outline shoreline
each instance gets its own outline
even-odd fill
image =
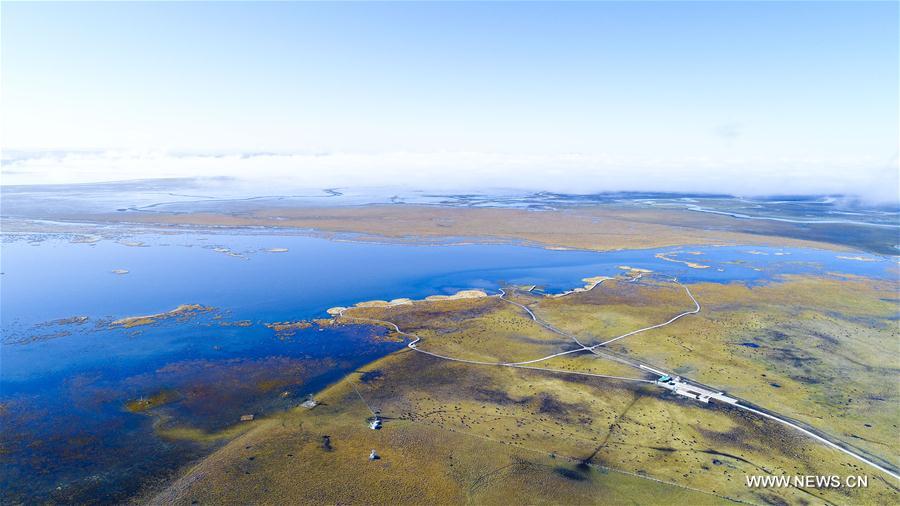
[[[756,246],[761,245],[823,249],[846,252],[855,250],[885,255],[885,251],[875,251],[862,244],[845,244],[818,239],[792,236],[773,230],[742,230],[743,224],[730,222],[716,225],[694,220],[687,211],[665,211],[611,207],[562,208],[539,213],[509,208],[465,208],[437,205],[413,205],[368,204],[357,206],[261,208],[234,215],[217,212],[169,213],[116,215],[108,213],[62,215],[36,218],[18,217],[1,217],[4,222],[31,222],[51,232],[73,232],[70,227],[147,227],[163,231],[230,230],[287,233],[324,237],[328,239],[420,244],[438,244],[475,242],[528,244],[548,249],[569,249],[595,251],[610,251],[719,244]]]
[[[239,444],[245,437],[249,445],[255,436],[261,432],[265,434],[267,430],[278,426],[278,421],[282,420],[283,427],[285,417],[291,417],[290,413],[304,412],[299,405],[287,410],[282,414],[275,414],[262,419],[260,425],[239,436],[211,454],[199,460],[177,475],[178,477],[166,485],[157,489],[151,499],[153,504],[163,504],[178,498],[177,494],[198,479],[202,479],[204,466],[217,466],[231,458],[227,447]],[[349,372],[317,392],[315,396],[327,404],[336,397],[343,402],[345,397],[353,400],[351,388],[353,375],[380,369],[395,360],[399,360],[410,350],[400,349],[376,359]],[[396,299],[392,301],[364,301],[355,304],[349,308],[383,308],[429,301],[428,297],[414,301],[408,298]],[[329,314],[340,313],[344,308],[332,308]],[[351,405],[348,409],[354,413],[363,409]],[[585,281],[593,282],[596,278],[586,278]],[[453,300],[451,296],[445,296],[449,298],[440,300]],[[564,459],[568,457],[564,455],[559,456]],[[648,475],[647,479],[655,479]],[[349,323],[354,326],[359,323]],[[548,297],[553,297],[549,294],[544,295]],[[676,482],[672,485],[680,486]]]
[[[263,415],[253,420],[253,426],[245,430],[232,439],[225,440],[220,447],[210,453],[182,466],[173,474],[173,479],[151,485],[126,500],[127,504],[151,504],[156,505],[171,504],[179,499],[179,486],[188,485],[198,478],[193,471],[230,445],[276,425],[280,417],[292,412],[301,412],[310,409],[298,404],[293,407]],[[327,320],[333,325],[364,325],[383,326],[376,323],[350,322],[338,323],[338,318],[348,309],[383,308],[427,302],[439,302],[496,297],[500,294],[489,295],[482,289],[462,289],[451,295],[430,295],[421,299],[397,298],[390,301],[379,300],[358,302],[350,306],[334,306],[325,312],[330,316]],[[339,397],[350,392],[348,379],[354,375],[380,369],[379,365],[395,359],[399,355],[410,352],[408,346],[404,346],[344,374],[310,395],[318,400],[334,397]],[[584,279],[593,288],[605,281],[615,279],[614,277],[597,276]],[[575,292],[568,291],[547,296],[556,297]],[[316,319],[302,320],[311,322]],[[643,269],[636,270],[650,272]],[[410,341],[404,337],[404,341]]]

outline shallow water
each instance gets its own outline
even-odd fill
[[[865,254],[803,249],[732,246],[608,252],[562,251],[511,244],[381,244],[252,231],[228,234],[196,231],[188,233],[124,233],[116,240],[103,239],[93,243],[73,243],[70,235],[5,236],[2,248],[2,297],[0,303],[3,337],[0,374],[5,468],[2,486],[6,500],[118,501],[207,452],[226,439],[166,437],[167,429],[197,429],[192,434],[210,435],[234,427],[243,413],[260,415],[297,405],[305,397],[360,366],[404,345],[376,338],[384,330],[359,327],[301,329],[290,335],[276,333],[263,323],[322,317],[327,308],[366,300],[446,294],[469,288],[497,289],[505,283],[536,285],[554,293],[580,285],[583,277],[620,274],[623,266],[648,269],[686,281],[766,283],[784,274],[850,274],[882,278],[896,278],[897,260]],[[208,306],[214,310],[129,329],[108,327],[116,318],[165,312],[187,303]],[[126,409],[128,401],[166,398],[159,406],[137,412]],[[87,320],[53,322],[79,316]]]

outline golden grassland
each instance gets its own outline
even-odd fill
[[[742,283],[692,285],[692,291],[703,305],[703,311],[687,321],[609,344],[609,350],[641,359],[694,379],[721,388],[735,395],[818,427],[874,455],[897,455],[896,434],[900,417],[900,398],[895,379],[900,372],[896,348],[900,332],[896,320],[896,284],[859,278],[837,279],[790,276],[780,281],[750,288]],[[690,303],[683,291],[621,284],[604,286],[605,290],[571,296],[564,302],[536,299],[533,310],[544,319],[589,341],[593,336],[612,337],[690,308]]]
[[[606,250],[662,247],[693,244],[730,244],[800,246],[839,249],[845,248],[833,244],[729,230],[734,224],[734,219],[686,211],[622,208],[607,206],[566,208],[557,210],[532,211],[500,208],[464,208],[405,205],[368,205],[348,207],[292,207],[211,213],[85,215],[72,218],[100,221],[204,226],[296,228],[338,233],[359,233],[377,237],[413,241],[457,237],[525,241],[557,248],[572,248],[602,251]]]
[[[718,497],[624,473],[582,466],[563,455],[553,455],[546,449],[516,441],[518,406],[500,408],[503,413],[488,412],[487,407],[502,406],[496,402],[478,399],[476,404],[439,391],[420,393],[393,404],[377,395],[396,395],[398,386],[383,375],[379,383],[358,386],[389,417],[381,431],[369,430],[364,420],[370,414],[345,381],[319,394],[320,405],[311,411],[301,408],[263,421],[260,425],[199,464],[191,472],[154,499],[154,503],[206,503],[251,502],[263,504],[305,503],[426,504],[470,503],[477,504],[522,503],[658,503],[667,499],[698,504],[718,504],[727,502]],[[409,365],[422,357],[403,352],[372,365],[388,372],[397,368],[397,380],[413,373],[423,364]],[[516,429],[512,435],[493,434],[482,426],[472,431],[465,426],[488,417],[499,431]],[[430,382],[442,374],[467,372],[436,370],[427,375]],[[422,412],[406,415],[406,403],[415,403]],[[368,453],[376,448],[382,459],[369,462]],[[471,408],[479,410],[467,417],[458,413]],[[323,436],[329,436],[330,450],[323,447]],[[538,423],[555,427],[548,417]],[[533,402],[524,409],[536,410]]]
[[[182,441],[185,440],[205,444],[210,444],[233,439],[241,434],[246,432],[253,427],[247,423],[243,423],[232,425],[217,431],[205,430],[196,427],[186,426],[168,426],[166,423],[168,417],[162,417],[156,422],[159,427],[157,432],[161,438],[165,439]]]
[[[668,503],[715,504],[735,500],[756,503],[819,503],[890,504],[900,500],[897,486],[859,462],[778,424],[729,407],[705,405],[677,397],[652,385],[545,372],[450,362],[404,349],[357,371],[379,373],[371,376],[354,374],[317,395],[320,405],[313,409],[297,408],[253,423],[254,428],[202,461],[154,499],[158,503],[252,503],[533,504],[649,504]],[[616,351],[687,372],[692,377],[799,419],[805,413],[812,424],[849,440],[843,429],[869,419],[872,439],[887,443],[871,447],[876,454],[896,455],[896,426],[896,385],[877,386],[878,370],[896,378],[896,355],[875,351],[896,335],[882,327],[893,305],[884,301],[889,283],[796,277],[765,285],[691,285],[705,312],[623,341]],[[456,357],[490,361],[526,360],[573,347],[572,343],[534,323],[520,308],[493,297],[347,309],[346,316],[388,320],[422,337],[420,348]],[[664,283],[636,284],[614,279],[588,291],[556,299],[517,292],[514,298],[564,330],[598,338],[656,323],[693,306],[682,290]],[[746,488],[744,476],[755,475],[871,475],[867,489]],[[541,366],[634,377],[641,373],[625,365],[586,354],[554,358]],[[816,360],[801,360],[803,370],[777,353],[737,344],[758,337],[761,328],[776,329],[787,336],[779,348],[796,347]],[[868,373],[839,386],[803,381],[799,377],[854,373],[869,368]],[[349,383],[385,418],[382,430],[370,430],[365,420],[371,415]],[[886,401],[856,401],[851,409],[837,392],[862,397],[855,388]],[[821,349],[806,342],[814,335],[841,331]],[[371,448],[379,453],[381,460],[367,460]],[[764,315],[764,327],[750,326]]]

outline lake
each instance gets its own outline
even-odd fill
[[[442,243],[379,243],[343,236],[331,239],[259,229],[238,231],[192,230],[181,232],[123,230],[94,238],[70,234],[7,234],[3,235],[0,368],[4,501],[117,502],[168,478],[182,466],[208,453],[253,422],[239,423],[242,414],[258,416],[295,406],[307,396],[368,362],[402,348],[404,343],[382,338],[383,328],[290,325],[278,331],[265,324],[322,318],[329,307],[376,299],[419,298],[473,288],[494,291],[505,284],[537,285],[553,293],[579,286],[583,277],[622,274],[622,265],[651,270],[687,282],[769,282],[784,274],[832,275],[839,273],[896,279],[897,259],[855,252],[750,246],[692,247],[606,252],[552,250],[525,245],[448,240]],[[203,308],[129,328],[109,324],[119,318],[168,312],[183,304],[197,304]]]

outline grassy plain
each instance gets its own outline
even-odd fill
[[[676,210],[639,209],[610,206],[577,207],[538,211],[506,208],[468,208],[406,205],[369,205],[350,207],[305,207],[255,208],[215,212],[110,214],[72,215],[71,219],[181,226],[188,225],[226,227],[262,227],[304,229],[330,233],[357,233],[384,239],[419,241],[460,237],[488,240],[505,240],[522,241],[554,247],[584,249],[602,251],[619,249],[650,248],[694,244],[764,244],[841,249],[840,243],[829,237],[815,237],[818,242],[806,240],[798,233],[791,236],[764,235],[773,225],[766,223],[738,223],[733,218]]]
[[[154,499],[160,503],[254,502],[539,504],[544,503],[648,504],[667,503],[715,504],[732,501],[783,504],[837,503],[890,504],[900,500],[897,486],[856,461],[783,426],[733,408],[703,404],[673,396],[652,384],[452,362],[406,349],[379,360],[320,393],[315,409],[298,408],[255,422],[256,426],[196,466]],[[867,419],[874,454],[895,455],[896,387],[875,385],[880,372],[896,378],[896,357],[876,351],[895,335],[885,327],[891,302],[881,302],[888,288],[869,281],[791,278],[767,285],[692,285],[695,295],[706,304],[702,315],[687,317],[670,326],[624,339],[615,351],[672,368],[708,384],[722,386],[759,404],[797,417],[841,436],[862,432]],[[530,359],[574,347],[571,342],[533,322],[522,309],[494,297],[351,308],[347,316],[388,320],[421,337],[420,349],[462,358],[495,362]],[[555,298],[517,292],[514,298],[563,329],[593,339],[660,322],[692,306],[682,290],[663,283],[636,284],[614,279],[588,291]],[[747,488],[743,477],[758,474],[872,475],[867,489]],[[640,378],[639,370],[587,354],[558,357],[539,366]],[[849,322],[844,331],[852,343],[866,343],[861,350],[820,336],[823,348],[807,352],[809,332],[835,332]],[[738,343],[760,338],[760,327],[786,334],[783,341],[753,349]],[[857,370],[869,372],[842,385],[803,381],[799,377],[832,377]],[[351,381],[368,404],[386,418],[382,430],[369,430],[366,420],[371,414],[352,388]],[[815,359],[799,361],[782,356],[790,346]],[[857,389],[885,400],[847,401],[844,393],[858,397]],[[748,326],[763,316],[767,326]],[[367,460],[373,448],[382,459]],[[792,324],[787,333],[778,322]],[[854,292],[850,301],[840,295]]]
[[[751,288],[741,283],[692,285],[692,290],[705,309],[689,321],[609,344],[610,351],[633,356],[716,387],[822,429],[873,455],[897,455],[896,435],[900,418],[900,393],[893,378],[900,374],[896,346],[900,333],[896,321],[896,284],[862,279],[831,279],[808,277],[787,277],[779,281]],[[538,300],[534,308],[537,314],[557,326],[578,335],[612,337],[638,325],[645,314],[658,321],[692,305],[683,292],[620,284],[600,291],[571,295],[563,304],[553,299]]]

